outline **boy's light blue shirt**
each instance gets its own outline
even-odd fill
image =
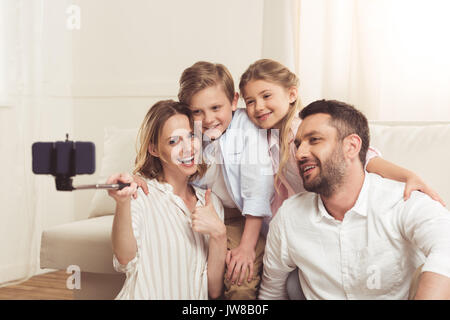
[[[270,203],[274,194],[274,181],[272,163],[268,150],[267,130],[258,128],[248,117],[245,109],[239,109],[234,112],[233,118],[229,126],[219,139],[221,158],[223,165],[221,166],[226,186],[229,193],[237,206],[241,211],[243,215],[248,215],[260,217],[270,217],[272,216]],[[206,187],[206,181],[199,179],[193,183],[198,186]],[[205,159],[211,156],[207,153],[213,149],[203,149]]]

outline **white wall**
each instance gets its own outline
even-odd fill
[[[69,139],[77,141],[93,141],[97,147],[97,174],[100,170],[105,127],[138,128],[149,107],[161,99],[176,98],[179,78],[183,70],[199,60],[224,63],[234,76],[237,88],[239,77],[251,63],[262,57],[270,42],[267,38],[263,39],[264,0],[132,0],[37,0],[32,2],[10,0],[0,5],[2,17],[9,17],[4,22],[15,29],[0,33],[9,35],[0,57],[3,65],[11,57],[14,66],[9,65],[8,72],[12,72],[13,77],[0,77],[19,89],[12,93],[16,107],[0,109],[1,152],[10,156],[0,159],[0,174],[4,181],[19,181],[25,190],[5,184],[0,187],[0,210],[3,223],[0,227],[0,283],[25,277],[35,270],[38,262],[41,230],[87,217],[90,203],[94,191],[60,192],[55,190],[55,182],[51,176],[36,176],[31,173],[31,143],[37,141],[62,141],[69,132]],[[80,9],[80,29],[70,29],[66,22],[73,21],[74,13],[66,10],[73,5]],[[74,177],[74,184],[86,184],[96,182],[99,174]]]
[[[73,40],[72,44],[73,76],[69,92],[60,91],[62,96],[69,95],[73,98],[74,131],[70,135],[77,141],[94,141],[97,149],[97,172],[100,172],[100,161],[102,157],[104,128],[110,126],[121,128],[129,128],[138,127],[149,107],[158,100],[176,97],[178,90],[178,80],[183,70],[199,60],[223,63],[229,68],[235,79],[236,90],[240,75],[244,72],[248,65],[261,57],[263,16],[263,1],[257,0],[239,1],[208,0],[172,1],[139,0],[131,1],[82,0],[74,2],[81,8],[81,29],[71,31]],[[93,190],[76,191],[74,219],[80,219],[86,217]],[[76,177],[74,181],[77,185],[96,181],[97,175]],[[55,83],[56,88],[61,83]]]

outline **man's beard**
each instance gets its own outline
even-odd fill
[[[302,172],[300,173],[302,178],[305,190],[319,194],[325,197],[330,197],[338,188],[342,184],[345,174],[346,165],[342,151],[341,144],[336,145],[333,151],[329,157],[325,160],[323,164],[316,158],[317,165],[319,172],[316,177],[306,181]]]

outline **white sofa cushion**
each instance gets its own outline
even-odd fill
[[[449,167],[450,159],[450,123],[431,123],[385,122],[370,122],[371,145],[381,151],[383,158],[400,166],[404,167],[417,173],[428,185],[440,194],[448,206],[450,206],[450,171]]]
[[[49,268],[62,270],[66,270],[71,265],[79,266],[82,272],[104,273],[117,274],[113,267],[112,261],[113,255],[111,240],[111,236],[113,215],[82,220],[49,228],[42,233],[41,243],[40,260],[41,268]]]
[[[100,173],[98,183],[105,183],[108,177],[112,174],[126,172],[132,173],[136,156],[136,141],[138,129],[129,129],[105,128],[104,149],[100,167]],[[115,210],[115,203],[105,190],[97,190],[94,194],[89,210],[89,218],[113,214]]]

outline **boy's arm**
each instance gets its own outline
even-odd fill
[[[239,177],[237,188],[238,192],[235,196],[239,199],[239,204],[246,219],[243,233],[239,245],[227,253],[227,278],[235,282],[239,280],[238,284],[244,280],[248,267],[249,271],[248,282],[253,278],[254,263],[256,255],[255,250],[260,234],[263,217],[271,217],[271,202],[274,192],[274,184],[272,162],[269,153],[267,130],[261,130],[252,123],[245,112],[235,114],[233,120],[236,125],[235,129],[241,131],[236,134],[228,136],[226,140],[221,140],[222,152],[224,159],[224,166],[230,170],[230,177]],[[238,163],[233,164],[234,154],[240,154]]]
[[[402,182],[405,182],[406,184],[404,192],[404,201],[410,198],[411,192],[416,190],[424,193],[431,197],[432,199],[440,202],[444,206],[446,206],[444,202],[437,192],[436,192],[427,185],[425,183],[418,175],[411,171],[396,165],[380,157],[371,158],[366,167],[367,172],[375,173],[385,178]]]
[[[256,245],[259,238],[263,218],[249,215],[246,215],[246,219],[244,229],[239,246],[227,252],[226,262],[228,266],[227,275],[227,279],[232,281],[233,285],[238,279],[238,285],[241,285],[244,280],[247,268],[249,269],[247,281],[250,282],[253,278],[255,254]]]

